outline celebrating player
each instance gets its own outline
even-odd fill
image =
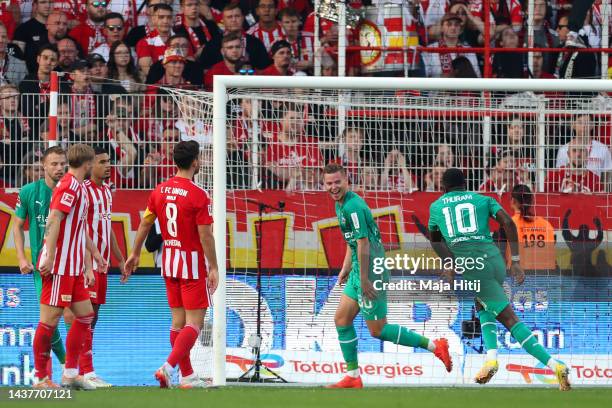
[[[13,227],[13,232],[19,265],[20,272],[24,274],[33,273],[34,280],[38,301],[40,301],[42,286],[42,279],[39,271],[32,266],[37,262],[43,243],[43,238],[51,200],[52,192],[59,180],[64,176],[66,164],[66,156],[63,149],[57,146],[49,148],[43,153],[42,162],[45,177],[21,187],[15,210],[16,218]],[[52,334],[51,347],[63,369],[66,354],[59,330],[56,328]],[[26,220],[29,220],[29,232],[31,255],[31,262],[26,258],[24,246],[24,227]],[[51,358],[47,370],[50,378],[52,374]]]
[[[471,281],[480,279],[480,289],[475,300],[481,324],[483,341],[487,350],[487,360],[475,378],[476,382],[482,384],[488,383],[498,370],[497,353],[497,335],[496,320],[503,324],[528,353],[553,370],[558,380],[561,390],[570,390],[568,367],[563,363],[553,359],[538,341],[533,333],[514,313],[502,286],[506,273],[504,260],[497,246],[493,244],[489,226],[489,218],[494,218],[506,232],[511,251],[511,263],[510,271],[516,283],[521,285],[524,280],[524,273],[519,264],[520,260],[517,239],[517,230],[515,224],[498,202],[491,198],[476,193],[466,192],[466,182],[462,171],[455,168],[447,169],[442,177],[443,187],[446,193],[433,203],[430,208],[429,232],[433,248],[442,259],[470,258],[481,262],[471,262],[475,265],[484,264],[484,268],[475,267],[464,272],[463,278]],[[448,278],[452,278],[453,271],[444,271]]]
[[[83,182],[90,175],[94,153],[93,148],[83,144],[74,144],[68,151],[67,157],[69,169],[59,182],[52,194],[49,217],[46,226],[44,242],[38,265],[42,278],[40,321],[36,330],[33,344],[36,374],[35,388],[54,388],[58,386],[49,380],[47,370],[52,337],[64,307],[69,307],[75,315],[75,320],[70,329],[66,341],[67,354],[62,380],[62,386],[84,389],[96,389],[92,385],[84,381],[82,376],[78,376],[77,364],[81,350],[94,315],[85,282],[91,286],[94,282],[91,253],[104,270],[107,266],[86,233],[88,203],[87,194]]]
[[[115,235],[112,229],[111,217],[112,213],[112,194],[110,186],[106,181],[110,179],[111,171],[110,159],[106,150],[99,145],[94,148],[95,155],[90,179],[84,181],[84,185],[88,195],[89,203],[87,219],[88,233],[91,240],[105,261],[109,266],[111,251],[119,263],[122,284],[130,277],[125,273],[124,265],[125,259],[120,249]],[[112,386],[96,375],[93,365],[93,338],[95,326],[99,315],[100,306],[106,303],[107,281],[107,270],[103,268],[93,259],[93,268],[95,280],[94,286],[88,288],[95,316],[94,316],[79,358],[79,375],[83,376],[85,381],[89,381],[98,389]]]
[[[339,284],[346,284],[335,315],[335,323],[343,356],[347,365],[347,375],[339,382],[328,387],[333,388],[363,388],[359,371],[357,353],[357,336],[353,323],[357,314],[361,311],[371,335],[382,340],[412,347],[418,347],[430,351],[443,362],[448,372],[452,371],[452,362],[448,349],[448,340],[442,338],[432,341],[402,326],[387,323],[387,296],[385,290],[377,290],[372,283],[376,280],[388,281],[389,277],[388,270],[378,275],[373,270],[373,263],[376,258],[384,258],[385,254],[378,227],[365,201],[355,193],[349,190],[348,181],[345,169],[340,164],[328,164],[323,170],[325,187],[335,202],[336,212],[343,235],[347,243],[347,251],[338,279]]]
[[[190,351],[198,337],[203,323],[206,310],[210,303],[209,289],[213,293],[218,283],[217,263],[212,226],[211,206],[208,194],[191,181],[200,168],[199,144],[194,141],[181,141],[174,147],[173,158],[178,170],[175,176],[159,184],[150,195],[145,213],[138,229],[132,251],[125,265],[126,274],[131,274],[138,266],[141,249],[149,231],[157,218],[161,227],[161,234],[163,239],[162,270],[166,286],[168,301],[172,315],[172,327],[170,333],[171,352],[166,361],[155,373],[155,378],[159,381],[161,389],[171,387],[171,378],[174,368],[178,363],[182,377],[180,383],[181,388],[199,388],[207,386],[194,372],[190,360]]]

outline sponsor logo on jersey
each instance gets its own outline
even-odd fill
[[[65,294],[61,295],[61,298],[63,302],[70,302],[72,298],[72,295],[68,294]]]
[[[353,225],[355,229],[359,229],[360,227],[359,219],[356,212],[352,213],[351,212],[351,217],[353,224]]]
[[[75,197],[74,195],[67,192],[64,192],[61,199],[60,198],[60,203],[69,207],[71,207],[74,202]]]

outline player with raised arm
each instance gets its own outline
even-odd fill
[[[110,159],[107,150],[100,146],[94,146],[95,155],[90,179],[84,181],[84,185],[88,195],[89,203],[87,218],[88,234],[93,243],[105,261],[106,265],[110,265],[111,250],[118,262],[121,273],[121,283],[125,283],[129,277],[125,272],[124,264],[125,259],[119,247],[115,234],[112,229],[112,195],[111,186],[106,182],[110,179],[111,171]],[[85,381],[92,383],[96,388],[104,388],[112,386],[95,374],[93,363],[93,339],[95,326],[98,319],[101,305],[106,304],[107,284],[107,269],[102,269],[94,259],[92,268],[94,273],[95,281],[94,285],[88,288],[93,309],[95,315],[92,321],[90,329],[87,334],[84,345],[79,358],[79,375],[83,376]]]
[[[172,386],[171,377],[174,369],[178,364],[182,375],[179,386],[183,388],[199,388],[206,387],[206,383],[197,377],[191,365],[190,351],[198,337],[202,327],[206,310],[210,304],[210,294],[216,289],[218,280],[217,263],[212,225],[213,221],[209,195],[192,181],[200,166],[200,153],[199,144],[194,141],[182,141],[177,144],[173,151],[174,162],[178,169],[175,176],[157,185],[149,198],[146,210],[137,232],[131,254],[125,264],[125,273],[130,274],[137,268],[142,247],[147,236],[156,219],[159,221],[163,241],[162,264],[162,275],[165,281],[168,301],[172,316],[172,326],[170,332],[170,340],[172,350],[166,361],[155,373],[155,377],[159,382],[161,389]]]
[[[90,175],[94,153],[92,148],[83,144],[74,144],[68,151],[67,156],[69,169],[59,182],[52,194],[43,247],[37,265],[42,277],[40,321],[36,330],[33,344],[36,374],[34,388],[54,388],[58,386],[48,379],[47,364],[50,357],[51,340],[64,307],[69,307],[75,316],[75,320],[68,333],[66,341],[66,362],[61,382],[62,386],[81,389],[96,389],[79,375],[77,367],[79,356],[94,314],[85,284],[91,285],[95,282],[92,267],[92,255],[103,269],[107,268],[105,263],[87,235],[87,222],[88,200],[83,182]]]
[[[480,290],[474,298],[481,325],[483,341],[487,350],[487,360],[475,378],[475,382],[482,384],[488,383],[498,370],[497,353],[497,331],[496,320],[503,324],[526,351],[552,370],[556,375],[561,391],[570,390],[569,369],[565,364],[552,358],[542,345],[538,342],[534,334],[515,314],[506,295],[502,285],[506,275],[506,265],[499,249],[493,242],[489,228],[489,219],[494,218],[505,231],[510,246],[512,263],[510,267],[510,273],[518,285],[522,284],[526,276],[520,266],[517,231],[514,222],[497,201],[490,197],[466,191],[466,182],[463,172],[456,168],[450,168],[443,173],[442,182],[445,193],[430,206],[429,233],[433,249],[443,260],[461,258],[474,260],[471,264],[476,266],[463,272],[463,279],[471,281],[480,280]],[[446,279],[453,279],[454,271],[448,270],[444,272]]]
[[[338,282],[346,285],[340,300],[334,319],[343,356],[347,366],[347,375],[340,381],[328,388],[362,388],[363,384],[360,375],[358,363],[358,339],[353,322],[360,310],[372,337],[410,347],[417,347],[430,351],[443,362],[448,373],[452,370],[452,362],[449,352],[448,340],[442,338],[432,341],[404,327],[387,323],[387,296],[383,285],[380,290],[373,284],[377,281],[388,282],[389,274],[385,269],[381,274],[375,273],[373,266],[375,258],[385,258],[385,252],[381,241],[379,229],[368,206],[363,199],[349,189],[346,171],[341,165],[333,163],[326,166],[323,171],[325,188],[335,202],[335,207],[340,227],[347,245],[346,254],[343,265],[338,277]]]
[[[36,291],[39,303],[42,290],[42,278],[38,269],[34,269],[43,244],[44,233],[47,220],[52,193],[60,179],[64,176],[66,164],[66,154],[60,146],[45,149],[41,160],[45,177],[26,185],[20,189],[15,210],[16,217],[13,226],[13,231],[20,272],[24,274],[32,273]],[[65,362],[66,352],[57,326],[51,338],[51,348],[63,368]],[[25,249],[24,229],[26,221],[29,221],[29,240],[31,252],[31,261],[26,258]],[[50,379],[52,373],[51,358],[47,369]]]

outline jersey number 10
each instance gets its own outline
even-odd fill
[[[446,226],[448,231],[448,235],[451,239],[456,234],[454,226],[456,225],[457,232],[464,234],[468,234],[476,232],[478,228],[474,205],[470,203],[462,203],[454,207],[454,218],[450,207],[444,207],[441,212],[444,214]]]

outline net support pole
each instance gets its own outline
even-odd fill
[[[534,48],[534,20],[535,2],[536,1],[532,0],[528,2],[528,8],[527,31],[527,48]],[[528,68],[530,73],[533,73],[533,55],[530,51],[527,55],[528,61]]]
[[[315,0],[314,7],[314,52],[314,76],[321,76],[321,62],[322,52],[321,48],[320,35],[319,19],[318,12],[320,0]]]
[[[215,76],[213,86],[213,217],[214,221],[213,230],[218,267],[218,285],[213,297],[213,385],[222,386],[226,384],[225,364],[226,348],[226,181],[227,177],[226,158],[226,106],[228,101],[225,83],[219,80],[220,76]]]
[[[252,143],[251,149],[252,153],[252,175],[251,188],[255,190],[259,189],[260,172],[259,153],[260,142],[259,133],[260,132],[259,125],[259,101],[257,98],[253,98],[251,104],[251,108]]]
[[[57,110],[58,104],[59,82],[59,76],[57,71],[52,71],[50,74],[50,93],[49,114],[49,118],[48,141],[49,147],[53,147],[58,145],[57,136]]]
[[[545,174],[546,170],[545,163],[546,130],[545,103],[541,97],[538,103],[537,128],[537,146],[536,150],[537,164],[537,187],[536,191],[543,192],[545,185]]]
[[[338,21],[338,76],[342,77],[346,76],[346,55],[347,37],[346,14],[346,9],[347,5],[343,0],[338,3],[338,14],[339,12]]]
[[[612,11],[612,0],[604,0],[602,4],[602,41],[601,48],[609,48],[609,32],[610,14]],[[604,79],[608,77],[608,68],[609,54],[605,52],[601,54],[601,78]]]

